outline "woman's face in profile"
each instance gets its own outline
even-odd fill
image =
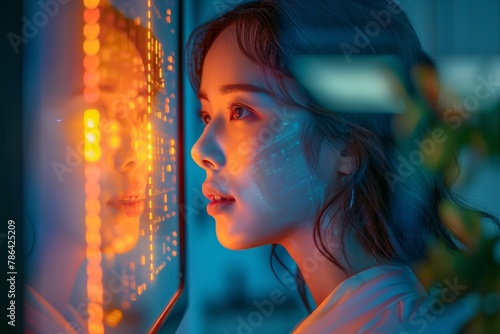
[[[291,232],[304,229],[304,221],[311,221],[320,207],[325,195],[325,187],[334,167],[338,154],[331,152],[328,166],[320,166],[317,174],[307,165],[302,143],[302,134],[304,125],[310,116],[304,111],[287,109],[281,105],[264,89],[263,78],[259,67],[245,58],[238,46],[233,28],[228,28],[219,36],[211,47],[204,61],[199,94],[201,105],[200,117],[206,125],[202,134],[192,149],[192,156],[196,163],[206,171],[206,180],[203,185],[203,192],[211,201],[207,208],[208,213],[215,218],[217,236],[222,245],[231,249],[241,249],[283,241]]]
[[[144,93],[147,89],[143,63],[139,53],[133,44],[123,33],[112,30],[104,36],[105,40],[100,52],[100,96],[104,109],[101,113],[101,157],[100,161],[101,181],[101,226],[103,252],[121,253],[126,252],[135,246],[139,236],[139,222],[145,207],[147,174],[147,97]]]

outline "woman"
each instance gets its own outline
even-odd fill
[[[441,241],[454,251],[468,240],[452,233],[439,216],[440,205],[453,200],[449,181],[455,177],[455,168],[433,168],[431,154],[426,155],[430,136],[435,146],[446,142],[446,133],[437,124],[436,94],[413,79],[434,69],[432,60],[422,49],[416,34],[407,17],[397,3],[391,1],[357,0],[358,1],[259,1],[242,4],[196,29],[188,44],[190,78],[201,104],[200,116],[206,127],[192,149],[192,158],[207,173],[202,191],[210,201],[206,211],[215,218],[217,236],[222,245],[231,249],[243,249],[269,244],[283,246],[298,265],[298,282],[305,281],[317,307],[296,329],[293,333],[430,332],[456,332],[475,312],[473,304],[461,300],[440,310],[438,318],[425,312],[434,310],[435,300],[430,299],[408,266],[424,259],[427,247],[434,242]],[[325,102],[325,94],[313,88],[321,84],[319,77],[301,76],[312,68],[300,64],[315,64],[330,55],[335,63],[342,59],[345,68],[362,60],[375,63],[380,55],[388,55],[394,66],[400,69],[400,80],[392,86],[404,103],[404,113],[353,112],[355,102],[339,104]],[[437,166],[457,166],[453,156]],[[417,122],[408,122],[416,113]],[[408,132],[396,127],[405,124]],[[344,96],[331,90],[331,95]],[[396,70],[386,76],[394,77]],[[421,110],[432,111],[424,115]]]

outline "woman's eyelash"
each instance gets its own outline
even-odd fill
[[[230,120],[239,120],[249,116],[253,115],[253,112],[248,108],[242,105],[233,102],[229,102],[227,108],[229,110],[230,114]],[[207,125],[210,121],[211,119],[211,115],[207,112],[202,110],[198,110],[197,112],[198,118],[204,125]],[[235,117],[235,114],[238,108],[244,111],[248,111],[246,115],[240,115]]]
[[[249,116],[253,115],[253,113],[250,108],[244,106],[233,102],[230,102],[229,101],[227,109],[228,108],[230,112],[230,119],[233,120],[237,120],[242,119]],[[241,116],[241,114],[238,118],[234,118],[235,114],[235,112],[238,108],[244,110],[248,112],[248,115]]]
[[[206,125],[208,124],[210,120],[206,120],[206,117],[210,117],[210,114],[209,116],[208,112],[201,110],[197,110],[198,118],[204,125]]]

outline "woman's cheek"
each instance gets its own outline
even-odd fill
[[[274,217],[289,220],[302,220],[311,218],[312,214],[318,209],[324,194],[324,186],[310,169],[306,162],[301,143],[299,140],[301,125],[292,123],[287,131],[283,131],[256,148],[255,157],[246,170],[241,186],[243,199],[255,206],[255,210],[264,211]]]

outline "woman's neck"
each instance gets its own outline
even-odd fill
[[[360,251],[361,247],[354,247],[355,240],[351,237],[346,243],[345,241],[346,253],[349,257],[349,261],[350,267],[348,267],[341,248],[340,243],[332,243],[328,245],[331,252],[338,261],[348,270],[349,274],[344,272],[341,268],[335,265],[322,254],[314,243],[312,226],[311,222],[311,228],[305,228],[299,231],[296,231],[280,244],[285,248],[298,266],[317,306],[321,304],[332,291],[343,281],[351,276],[364,270],[379,264],[374,258],[367,256],[364,252]]]

